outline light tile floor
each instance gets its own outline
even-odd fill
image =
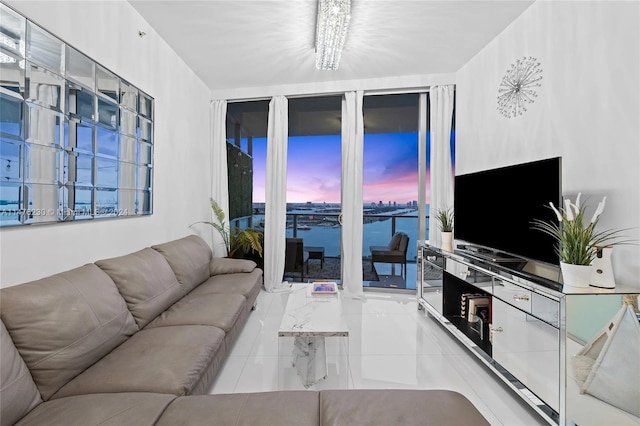
[[[466,396],[492,425],[542,425],[547,424],[497,378],[434,320],[418,310],[415,294],[365,291],[365,300],[342,299],[349,327],[349,382],[354,388],[369,389],[445,389],[457,391]],[[269,391],[278,389],[279,379],[278,372],[284,361],[278,359],[278,340],[277,333],[289,293],[267,293],[263,291],[259,294],[257,309],[253,311],[209,391],[213,394]],[[301,382],[285,381],[286,389],[303,389]],[[319,389],[332,387],[331,375],[325,382],[314,387]]]

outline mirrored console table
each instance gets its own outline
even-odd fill
[[[419,240],[417,253],[418,271],[418,308],[423,309],[469,349],[483,363],[550,424],[571,425],[640,425],[640,324],[637,307],[640,290],[618,286],[614,289],[582,288],[563,287],[561,283],[525,272],[526,260],[470,250],[446,251]]]

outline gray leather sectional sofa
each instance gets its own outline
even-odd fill
[[[207,244],[197,236],[190,236],[119,257],[103,260],[35,281],[0,289],[0,425],[265,425],[430,424],[439,425],[486,424],[485,419],[466,398],[455,392],[436,390],[368,390],[290,391],[221,395],[204,395],[251,312],[262,285],[262,271],[251,261],[213,257]]]

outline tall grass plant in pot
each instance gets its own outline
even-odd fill
[[[454,213],[452,208],[445,208],[443,209],[439,209],[435,211],[435,217],[441,232],[441,249],[448,251],[453,251],[453,235]]]
[[[564,207],[556,208],[551,201],[549,205],[556,215],[558,222],[547,222],[537,219],[533,219],[533,227],[553,237],[556,242],[556,251],[560,259],[560,265],[564,284],[573,287],[589,287],[592,273],[592,263],[596,257],[599,249],[630,242],[621,235],[624,230],[609,229],[601,231],[597,230],[598,221],[604,210],[606,201],[606,197],[599,203],[590,221],[585,222],[585,206],[580,206],[580,193],[573,204],[569,198],[564,200]]]

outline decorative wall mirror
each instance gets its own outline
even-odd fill
[[[152,214],[153,145],[154,100],[150,96],[7,6],[0,3],[0,135],[0,227],[103,218],[129,217]]]

